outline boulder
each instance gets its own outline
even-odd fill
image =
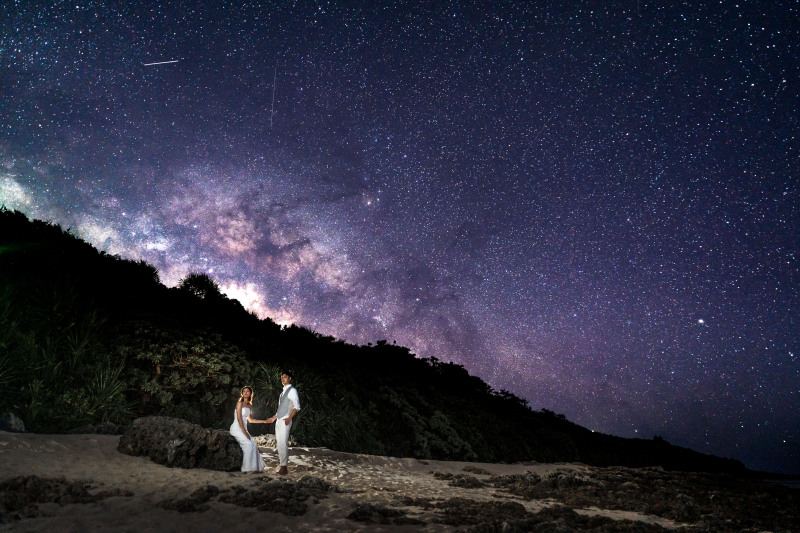
[[[27,432],[24,424],[22,420],[17,417],[11,412],[6,412],[0,419],[0,430],[10,432],[14,432],[23,433]]]
[[[129,455],[146,456],[155,462],[170,467],[193,468],[203,468],[224,471],[241,470],[243,455],[240,447],[234,437],[228,431],[218,430],[210,430],[181,419],[167,417],[151,416],[138,419],[128,426],[120,438],[118,451]]]

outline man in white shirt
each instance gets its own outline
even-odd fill
[[[267,420],[267,423],[275,422],[275,430],[280,467],[277,472],[280,476],[288,474],[288,441],[293,418],[300,409],[299,397],[296,388],[290,384],[293,378],[291,371],[286,370],[281,375],[281,381],[283,385],[283,390],[279,398],[276,415]]]

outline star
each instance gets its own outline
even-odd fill
[[[0,205],[57,223],[109,254],[150,262],[169,287],[192,273],[210,273],[223,291],[260,316],[360,344],[391,338],[418,355],[458,363],[487,382],[593,430],[629,437],[658,433],[672,443],[742,460],[749,468],[800,473],[796,458],[770,445],[800,426],[797,297],[798,158],[797,57],[796,8],[770,3],[698,5],[690,18],[682,5],[617,5],[595,10],[572,2],[429,5],[404,1],[355,7],[344,1],[320,9],[308,4],[188,11],[166,4],[148,11],[131,4],[99,8],[14,2],[0,31],[4,60],[0,130]],[[771,423],[747,434],[738,430],[766,420]]]

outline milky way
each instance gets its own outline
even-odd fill
[[[0,204],[52,221],[108,252],[153,263],[165,284],[174,285],[190,272],[208,272],[226,292],[260,315],[361,344],[384,339],[407,346],[417,355],[455,361],[493,386],[526,398],[534,409],[549,408],[588,428],[627,437],[662,437],[673,443],[744,461],[748,467],[800,473],[799,156],[800,15],[796,2],[720,2],[699,7],[690,2],[283,2],[258,6],[239,2],[130,3],[20,1],[0,12]]]

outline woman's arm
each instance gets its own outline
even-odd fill
[[[248,422],[255,423],[271,423],[271,421],[269,420],[261,420],[253,418],[252,416],[248,416]]]
[[[243,421],[242,415],[242,411],[243,401],[238,401],[236,408],[237,420],[242,431],[247,438],[250,439],[250,436],[245,427]]]

